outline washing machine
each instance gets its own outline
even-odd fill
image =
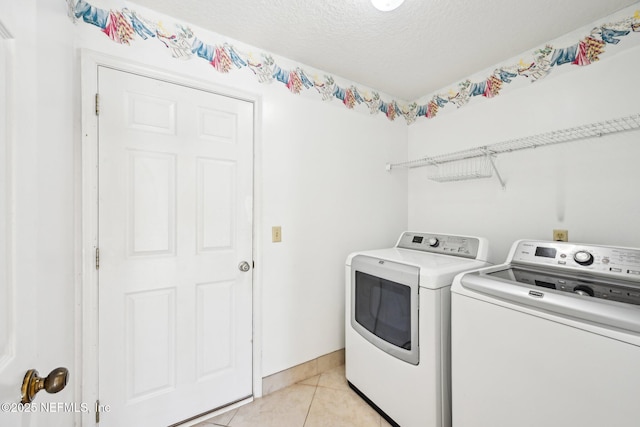
[[[453,279],[458,273],[487,266],[488,243],[484,238],[433,233],[403,232],[394,247],[353,253],[346,260],[346,300],[345,359],[346,377],[349,385],[388,421],[394,426],[411,427],[449,427],[451,423],[450,394],[450,287]]]
[[[637,427],[640,423],[637,406],[640,393],[640,249],[560,242],[522,240],[514,243],[504,264],[457,276],[452,286],[452,406],[454,427],[600,427],[604,426]]]

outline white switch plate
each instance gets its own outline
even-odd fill
[[[281,242],[282,240],[281,226],[273,226],[272,229],[272,242]]]

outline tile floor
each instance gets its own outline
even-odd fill
[[[195,427],[227,426],[232,427],[387,427],[391,425],[349,388],[345,378],[345,369],[343,365],[265,396],[243,406],[196,425]]]

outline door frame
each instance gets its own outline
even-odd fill
[[[75,383],[77,389],[76,394],[82,397],[81,401],[93,409],[89,412],[81,414],[81,426],[95,425],[94,403],[98,400],[98,354],[98,279],[95,254],[98,236],[98,122],[96,114],[95,95],[98,91],[98,67],[102,66],[193,88],[249,102],[254,105],[253,168],[253,237],[252,248],[254,265],[261,266],[261,237],[263,228],[260,202],[262,198],[261,175],[261,132],[262,102],[260,96],[215,84],[154,66],[85,49],[80,49],[81,101],[81,185],[79,199],[81,236],[79,244],[79,264],[76,285],[76,365],[80,377]],[[260,268],[254,269],[252,288],[252,322],[253,326],[252,373],[253,397],[262,397],[262,384],[261,353],[262,346],[261,321],[261,288],[262,276]],[[192,420],[184,426],[195,424],[198,420]],[[242,401],[235,405],[246,403]]]

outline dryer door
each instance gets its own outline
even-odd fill
[[[351,325],[362,337],[381,350],[399,359],[415,365],[419,363],[418,326],[418,311],[419,271],[418,267],[361,255],[353,258],[351,266]]]

